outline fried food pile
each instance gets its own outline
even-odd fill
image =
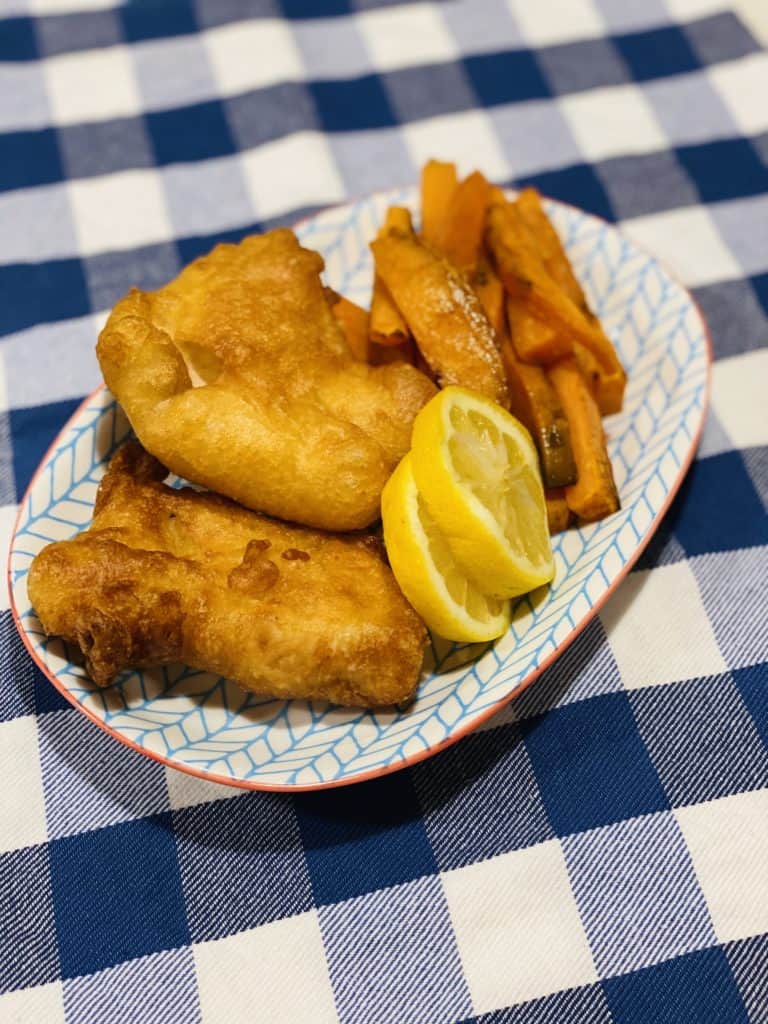
[[[137,444],[129,442],[116,453],[100,486],[91,527],[73,539],[49,545],[34,560],[28,579],[29,596],[46,632],[64,637],[83,651],[89,673],[98,685],[108,685],[121,670],[178,661],[228,677],[255,693],[281,698],[325,699],[336,703],[376,707],[410,699],[419,677],[427,631],[398,588],[377,541],[369,535],[335,535],[278,522],[217,495],[163,485],[167,470]]]
[[[291,230],[278,229],[233,245],[221,245],[186,267],[174,281],[155,292],[132,291],[116,305],[100,337],[96,350],[106,383],[120,401],[142,445],[173,472],[255,509],[287,520],[329,530],[361,529],[379,518],[379,498],[385,482],[408,448],[414,415],[436,391],[431,381],[417,369],[403,362],[374,367],[354,357],[331,311],[321,281],[322,257],[301,247]],[[190,367],[203,384],[194,387]]]
[[[410,447],[414,418],[442,385],[459,384],[514,412],[536,441],[551,532],[607,515],[619,506],[600,416],[620,409],[626,377],[611,343],[593,314],[536,192],[527,189],[513,202],[476,172],[459,183],[454,165],[429,161],[422,174],[420,230],[415,232],[408,209],[392,206],[372,246],[375,272],[370,313],[322,285],[322,257],[301,247],[292,231],[281,229],[216,248],[154,293],[131,290],[113,309],[96,348],[106,383],[121,403],[139,440],[118,451],[99,490],[92,526],[78,537],[43,549],[30,568],[29,594],[44,629],[80,646],[95,683],[107,686],[122,669],[179,661],[229,677],[255,693],[282,698],[309,698],[372,707],[408,700],[417,686],[426,636],[424,625],[401,592],[372,534],[353,534],[379,520],[382,489]],[[170,470],[213,493],[171,489],[161,482]]]
[[[407,359],[432,374],[440,386],[455,384],[476,391],[509,410],[527,427],[537,446],[552,534],[572,525],[601,519],[619,509],[619,499],[605,442],[602,416],[621,411],[626,375],[614,347],[591,308],[537,190],[527,187],[513,201],[476,171],[460,182],[454,164],[430,160],[421,171],[421,232],[415,233],[407,209],[391,206],[372,246],[375,276],[369,314],[343,299],[333,307],[351,345],[374,365],[394,357]]]

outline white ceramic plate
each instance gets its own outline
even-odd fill
[[[392,771],[431,755],[470,731],[537,677],[589,621],[636,560],[668,506],[692,458],[702,426],[707,397],[710,357],[706,326],[690,295],[652,258],[608,224],[564,204],[546,204],[590,298],[629,372],[624,411],[605,421],[622,510],[600,523],[562,534],[555,540],[556,574],[554,585],[518,602],[510,632],[494,645],[469,647],[435,642],[415,702],[408,708],[369,712],[312,702],[263,700],[249,696],[229,681],[180,666],[125,674],[111,688],[99,690],[60,641],[45,637],[27,597],[26,578],[31,559],[47,542],[69,538],[89,524],[98,483],[112,452],[130,434],[127,421],[109,392],[101,388],[87,399],[69,421],[42,462],[22,503],[10,553],[9,574],[14,617],[29,652],[54,685],[81,711],[115,737],[151,757],[198,776],[247,788],[305,789],[344,784]],[[371,285],[371,258],[367,247],[391,202],[415,206],[416,190],[375,195],[319,214],[296,227],[302,242],[325,256],[327,283],[349,297],[367,304]]]

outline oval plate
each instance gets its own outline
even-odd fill
[[[227,680],[180,666],[124,673],[115,685],[101,690],[89,681],[73,651],[44,635],[27,597],[26,578],[32,557],[50,541],[69,538],[89,524],[98,483],[115,448],[130,434],[128,423],[111,394],[103,387],[86,399],[61,432],[41,464],[21,504],[9,561],[12,608],[17,626],[32,657],[58,690],[87,716],[118,739],[154,759],[213,781],[254,789],[297,790],[343,785],[393,771],[433,754],[468,733],[531,683],[578,634],[630,569],[665,512],[692,459],[703,423],[708,391],[710,353],[705,323],[688,293],[655,260],[606,223],[570,207],[552,201],[546,204],[588,295],[629,372],[624,411],[605,422],[622,510],[605,520],[555,538],[556,577],[553,585],[517,601],[510,632],[493,646],[466,646],[434,641],[416,700],[407,708],[368,712],[315,702],[263,700],[249,695]],[[322,213],[296,226],[301,241],[325,256],[327,282],[335,289],[367,306],[371,284],[371,258],[367,247],[391,202],[416,206],[415,189],[375,195]]]

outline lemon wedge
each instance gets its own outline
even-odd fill
[[[410,457],[416,485],[456,564],[481,592],[502,599],[517,596],[552,580],[555,570],[547,522],[546,506],[535,447],[526,429],[508,412],[480,394],[458,386],[448,386],[427,403],[415,419]]]
[[[510,619],[509,601],[487,596],[473,584],[456,564],[452,552],[417,488],[414,478],[410,453],[404,457],[384,488],[382,495],[382,516],[385,542],[392,571],[406,597],[432,630],[449,640],[472,642],[491,640],[506,632]]]

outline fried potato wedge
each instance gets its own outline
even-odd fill
[[[593,330],[592,344],[587,348],[582,342],[575,342],[574,352],[582,370],[593,385],[600,412],[604,415],[621,411],[626,375],[613,345],[590,307],[582,287],[575,274],[558,234],[544,210],[539,193],[535,189],[527,188],[520,193],[516,205],[523,219],[534,236],[543,262],[552,279],[582,312]]]
[[[370,340],[376,344],[388,346],[399,346],[406,342],[409,336],[407,326],[403,317],[379,275],[375,275],[371,303],[370,326]],[[379,233],[379,237],[384,237],[392,231],[409,235],[413,234],[410,212],[404,207],[393,206],[388,209],[385,222]]]
[[[470,274],[476,269],[483,241],[486,213],[490,197],[490,185],[483,175],[476,171],[459,184],[454,191],[443,221],[438,243],[438,248],[453,265],[463,272]]]
[[[507,294],[506,307],[508,325],[518,355],[523,361],[540,366],[553,362],[570,354],[574,348],[570,340],[559,324],[548,323],[531,313],[528,302]]]
[[[563,488],[547,488],[545,492],[548,526],[550,535],[554,535],[567,529],[570,523],[571,513],[569,509]]]
[[[333,297],[331,303],[332,313],[341,326],[350,349],[355,358],[363,362],[367,362],[369,358],[369,313],[361,307],[345,297],[331,292]],[[325,289],[327,295],[329,290]]]
[[[430,246],[439,247],[445,215],[457,186],[457,176],[455,164],[430,159],[422,168],[420,201],[421,211],[421,237]]]
[[[417,365],[418,355],[415,343],[411,337],[399,345],[380,345],[372,341],[369,346],[369,361],[372,366],[379,366],[399,362],[404,362],[411,365]]]
[[[513,204],[493,204],[489,211],[486,237],[495,261],[497,271],[509,295],[524,304],[531,315],[559,329],[569,345],[572,338],[590,345],[592,331],[583,314],[552,280],[529,237],[529,232],[519,212]]]
[[[549,368],[549,375],[568,419],[572,446],[578,472],[578,480],[564,490],[569,508],[583,521],[591,521],[603,518],[618,510],[620,505],[610,460],[606,447],[600,412],[574,357],[560,361]]]
[[[537,447],[544,483],[547,488],[558,488],[575,482],[577,477],[576,465],[571,445],[568,421],[556,393],[543,368],[522,362],[517,355],[514,344],[508,336],[503,336],[501,344],[501,350],[509,387],[510,401],[510,410],[528,429]]]
[[[481,252],[477,266],[470,279],[472,285],[498,338],[504,331],[506,319],[505,312],[505,295],[503,286],[490,260],[485,252]]]
[[[466,279],[445,260],[437,256],[416,239],[398,235],[390,235],[372,242],[376,268],[404,316],[422,354],[442,385],[458,384],[475,390],[508,407],[507,387],[501,359],[495,343],[494,332],[479,300]]]

